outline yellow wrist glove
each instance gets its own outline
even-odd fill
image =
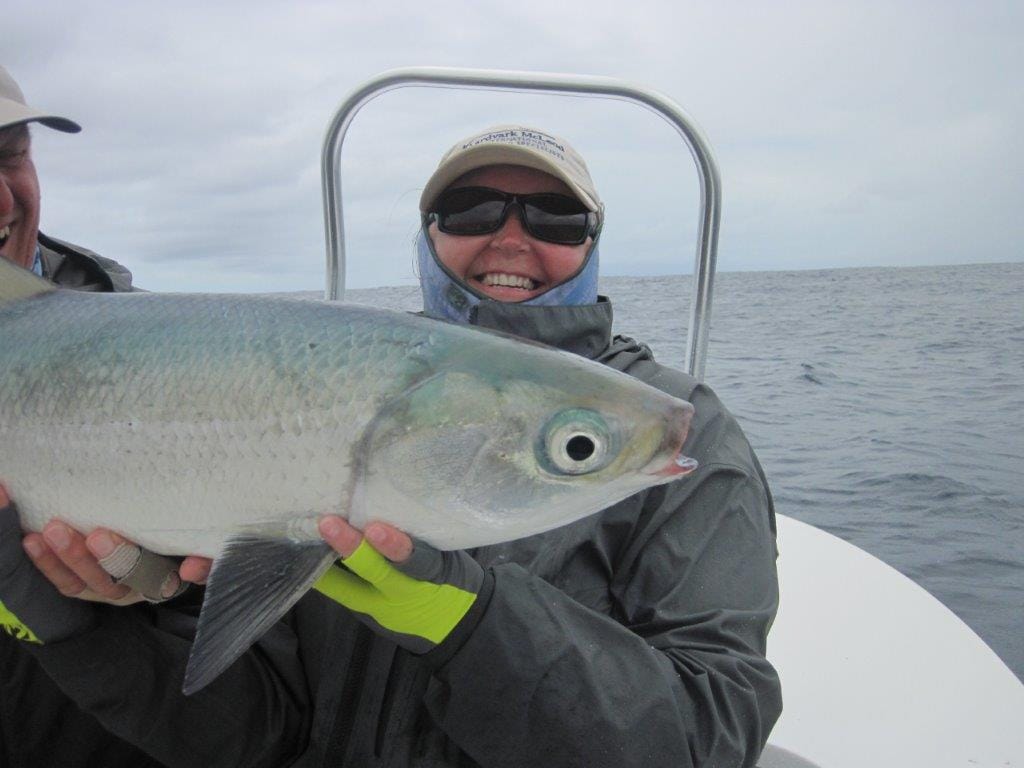
[[[484,569],[463,551],[442,552],[416,540],[412,554],[403,563],[394,563],[384,558],[364,539],[352,554],[327,571],[314,586],[317,591],[358,614],[360,619],[378,633],[392,639],[401,646],[415,653],[425,653],[442,643],[465,618],[477,600],[485,579]]]

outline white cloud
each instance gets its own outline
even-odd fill
[[[1020,46],[1014,41],[1024,15],[1016,3],[828,3],[754,4],[734,2],[525,3],[399,2],[375,6],[354,2],[125,4],[18,1],[5,15],[4,60],[33,102],[77,118],[86,129],[76,137],[35,130],[35,154],[44,188],[44,229],[120,259],[150,288],[210,290],[318,289],[323,281],[323,238],[319,171],[322,136],[334,109],[353,88],[383,69],[416,64],[495,67],[611,75],[656,88],[680,102],[706,130],[721,164],[724,194],[720,268],[756,269],[1020,260],[1022,161],[1020,129],[1024,100]],[[404,88],[375,100],[358,115],[346,142],[343,161],[351,286],[410,283],[417,197],[439,154],[459,136],[490,123],[517,120],[538,123],[569,137],[586,156],[611,212],[601,256],[610,275],[688,271],[694,256],[697,182],[692,162],[673,131],[648,113],[616,102]]]

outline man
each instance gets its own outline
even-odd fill
[[[73,245],[47,237],[39,232],[40,206],[40,187],[31,155],[30,123],[35,122],[65,133],[76,133],[81,130],[78,124],[66,118],[56,116],[29,107],[19,87],[4,67],[0,66],[0,256],[64,286],[81,290],[104,291],[132,291],[132,277],[129,271],[115,262]]]
[[[244,661],[236,670],[248,676],[249,684],[228,673],[217,686],[187,700],[177,691],[195,624],[196,599],[160,607],[143,603],[126,609],[68,599],[61,594],[123,605],[143,600],[140,592],[111,580],[79,534],[58,521],[24,540],[12,502],[0,484],[0,765],[15,768],[46,766],[146,766],[210,764],[213,754],[240,764],[278,765],[295,746],[287,735],[304,733],[304,683],[295,661],[294,638],[282,624],[257,651],[257,663]],[[21,90],[5,68],[0,65],[0,256],[64,287],[77,290],[111,292],[133,290],[131,273],[114,261],[39,233],[41,193],[32,157],[29,125],[34,122],[68,134],[80,131],[78,123],[28,106]],[[114,539],[111,548],[115,560],[129,561],[117,571],[154,601],[178,595],[181,586],[175,563]],[[106,674],[132,681],[138,703],[113,701],[93,684]],[[267,709],[248,718],[235,713],[233,695],[265,701]],[[166,692],[173,714],[145,707],[154,690]],[[283,696],[265,695],[260,675],[272,676]],[[110,711],[125,715],[112,723]],[[0,283],[0,307],[6,288]],[[186,745],[179,734],[192,734]]]
[[[131,272],[116,262],[69,243],[48,237],[39,231],[41,192],[31,153],[30,123],[37,122],[60,132],[77,133],[82,129],[73,121],[35,109],[27,105],[22,91],[4,67],[0,66],[0,256],[64,287],[86,291],[133,291]],[[121,602],[134,602],[142,597],[125,586],[114,584],[103,570],[90,561],[94,559],[86,554],[83,566],[92,577],[87,584],[51,549],[52,543],[38,536],[29,536],[28,551],[36,554],[35,562],[63,592],[77,594],[94,583],[100,587],[83,596]],[[173,563],[159,559],[141,561],[141,557],[133,559],[136,575],[142,571],[159,580],[157,586],[138,582],[145,592],[169,599],[183,588]],[[78,544],[74,533],[57,526],[50,533],[59,541],[63,532],[71,545]],[[83,546],[66,548],[73,551],[86,552]]]
[[[76,122],[29,107],[20,88],[4,67],[0,66],[0,256],[59,284],[83,290],[106,291],[131,290],[131,272],[112,261],[66,243],[48,238],[39,232],[41,193],[32,157],[29,124],[35,122],[64,133],[78,133],[81,129]],[[81,713],[41,670],[38,663],[15,638],[15,621],[7,611],[4,624],[5,633],[0,633],[0,660],[4,672],[0,681],[0,756],[4,765],[71,764],[78,760],[109,762],[135,760],[147,765],[144,754],[108,734],[93,717]],[[7,495],[0,487],[0,507],[7,507]],[[63,732],[58,739],[54,726],[59,725]],[[20,531],[10,531],[15,536],[20,537]]]

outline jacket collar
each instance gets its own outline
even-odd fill
[[[132,285],[132,274],[127,268],[110,259],[101,256],[85,248],[47,236],[40,231],[37,239],[44,276],[59,285],[77,290],[125,292],[139,290]]]
[[[533,306],[520,303],[503,303],[490,300],[481,301],[470,315],[469,324],[488,329],[500,331],[541,343],[597,361],[623,372],[639,361],[655,359],[647,345],[626,336],[612,334],[613,311],[611,301],[606,296],[599,296],[596,303],[570,306]]]
[[[596,303],[564,306],[529,305],[522,303],[505,303],[483,298],[470,312],[468,324],[488,329],[500,331],[555,347],[591,359],[597,358],[611,344],[612,306],[607,297],[600,296]]]

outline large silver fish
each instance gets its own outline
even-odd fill
[[[0,477],[17,503],[25,529],[37,530],[56,517],[85,532],[106,526],[159,553],[215,557],[185,684],[186,693],[200,689],[248,647],[308,589],[336,557],[317,534],[316,520],[325,513],[342,514],[359,528],[370,520],[384,520],[442,549],[469,548],[539,533],[584,517],[647,487],[679,478],[696,465],[681,454],[693,407],[606,367],[546,347],[417,316],[353,305],[240,295],[94,294],[61,290],[0,258]]]

